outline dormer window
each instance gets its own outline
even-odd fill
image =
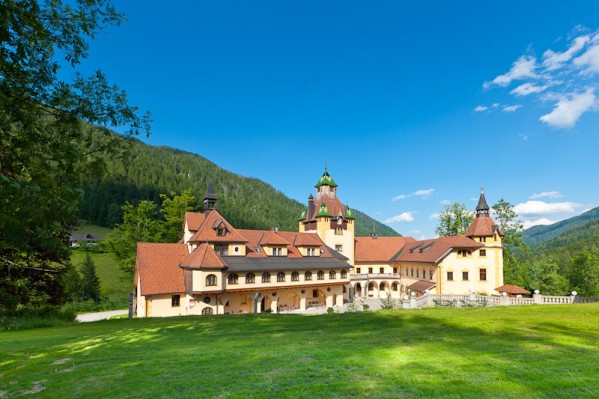
[[[272,250],[272,256],[283,256],[283,248],[281,247],[273,247]]]
[[[316,250],[316,248],[307,248],[306,251],[306,256],[318,256]]]
[[[225,234],[225,229],[221,227],[217,228],[216,232],[217,236],[224,236]]]

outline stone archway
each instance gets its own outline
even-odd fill
[[[247,313],[251,313],[253,310],[252,306],[253,302],[253,298],[245,293],[238,293],[230,296],[226,301],[224,305],[224,312],[232,314]]]
[[[314,307],[318,307],[325,306],[326,304],[326,294],[323,290],[315,288],[311,290],[308,290],[307,294],[307,308]]]
[[[300,308],[300,296],[296,292],[292,291],[279,291],[277,307],[279,312],[282,311],[288,311],[295,310]]]
[[[271,299],[270,295],[266,294],[265,294],[261,300],[260,302],[261,306],[261,311],[264,312],[270,312],[271,310],[272,299]]]
[[[362,286],[360,282],[356,282],[354,286],[354,296],[358,297],[362,297]]]

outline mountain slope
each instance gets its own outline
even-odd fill
[[[531,246],[546,242],[558,237],[573,229],[584,225],[586,222],[594,220],[599,220],[599,206],[575,217],[558,222],[551,225],[538,226],[534,226],[528,229],[523,232],[523,237],[526,243]]]
[[[131,160],[126,164],[113,160],[106,160],[109,172],[100,179],[83,177],[84,197],[81,209],[81,217],[88,222],[109,227],[120,221],[122,204],[126,201],[134,203],[141,200],[150,200],[160,203],[160,193],[180,192],[190,188],[200,202],[204,195],[209,177],[213,180],[216,193],[219,197],[218,209],[235,227],[242,228],[267,229],[276,226],[283,230],[297,230],[297,219],[306,205],[289,198],[278,190],[256,178],[249,178],[224,170],[212,162],[198,155],[168,147],[154,147],[132,139]],[[356,236],[369,235],[374,223],[380,236],[395,236],[399,234],[389,227],[356,210]]]

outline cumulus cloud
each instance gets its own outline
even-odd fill
[[[479,105],[478,106],[474,108],[474,112],[483,112],[489,109],[488,108],[487,106]]]
[[[517,81],[523,81],[509,91],[511,95],[539,102],[541,106],[531,107],[530,110],[543,109],[537,116],[540,122],[554,128],[568,129],[574,127],[582,115],[599,109],[599,103],[594,92],[599,88],[599,82],[594,78],[599,72],[599,30],[592,32],[581,26],[574,28],[572,40],[566,44],[562,50],[548,49],[543,52],[539,61],[534,54],[526,54],[519,57],[512,65],[508,72],[482,84],[485,89],[507,87]],[[521,107],[510,105],[500,105],[496,103],[491,107],[501,109],[505,112],[513,112]],[[481,105],[486,111],[492,108]]]
[[[451,203],[452,202],[446,199],[443,200],[439,203],[444,206],[450,205]]]
[[[485,82],[483,85],[484,88],[489,88],[494,85],[502,87],[507,87],[513,80],[521,80],[527,78],[535,78],[539,76],[534,72],[537,67],[535,56],[522,56],[512,64],[512,68],[506,73],[498,76],[490,82]]]
[[[396,216],[391,217],[384,221],[384,223],[391,223],[400,222],[409,223],[414,221],[413,212],[405,212],[401,214]]]
[[[513,105],[509,106],[504,106],[503,109],[504,112],[514,112],[523,106],[521,105]]]
[[[577,203],[571,202],[548,203],[543,201],[535,201],[533,200],[518,204],[514,207],[514,211],[519,215],[524,216],[543,216],[564,213],[574,213],[581,205]]]
[[[540,218],[527,220],[522,221],[522,223],[523,229],[527,229],[534,226],[539,225],[549,225],[557,222],[558,221],[548,219],[543,217],[544,218]]]
[[[585,46],[591,39],[589,35],[584,35],[575,38],[570,47],[566,51],[562,52],[555,52],[549,49],[543,55],[543,66],[549,71],[555,70],[560,68]]]
[[[580,56],[574,59],[573,63],[577,66],[583,68],[586,73],[590,74],[595,73],[599,73],[599,43],[589,48],[585,53]]]
[[[593,88],[589,88],[583,93],[575,93],[561,98],[550,113],[541,116],[539,119],[548,125],[555,128],[569,128],[573,127],[581,116],[596,104],[596,98]]]
[[[402,194],[397,196],[393,198],[393,201],[396,201],[415,196],[423,198],[427,198],[434,193],[434,189],[424,189],[422,190],[418,190],[412,193],[408,194]]]
[[[525,96],[536,93],[540,93],[547,89],[549,87],[548,85],[538,86],[534,84],[528,82],[516,87],[516,88],[511,91],[509,93],[518,96]]]
[[[439,220],[440,216],[440,213],[434,213],[430,215],[429,216],[429,220]]]
[[[544,191],[540,193],[535,193],[528,197],[530,198],[528,199],[550,198],[562,198],[563,196],[560,192],[556,191]]]

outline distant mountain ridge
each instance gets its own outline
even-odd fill
[[[150,200],[160,204],[160,195],[191,189],[200,203],[205,192],[208,180],[212,178],[216,193],[219,197],[218,204],[219,212],[236,228],[269,229],[274,226],[283,230],[296,231],[298,227],[298,219],[302,211],[306,209],[306,205],[292,199],[259,179],[246,177],[227,171],[205,158],[199,155],[165,146],[150,146],[138,140],[131,140],[131,160],[126,164],[110,159],[105,160],[108,172],[100,179],[83,176],[84,197],[81,208],[81,218],[87,222],[107,227],[112,227],[121,220],[121,206],[127,201],[134,203],[143,200]],[[359,211],[354,209],[356,218],[355,232],[356,236],[368,236],[374,226],[380,236],[399,236],[396,231]]]
[[[530,246],[539,245],[557,238],[572,230],[580,227],[591,221],[599,220],[599,207],[596,207],[580,215],[549,225],[544,225],[534,226],[524,231],[523,236],[524,241]]]

